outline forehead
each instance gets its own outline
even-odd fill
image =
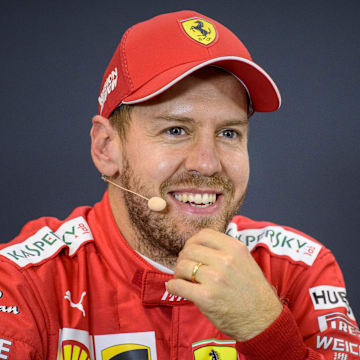
[[[179,115],[178,113],[196,112],[198,115],[212,111],[216,108],[217,113],[224,113],[224,116],[239,117],[247,116],[248,102],[247,92],[240,81],[232,75],[225,71],[218,68],[209,67],[200,70],[188,76],[163,93],[148,101],[135,106],[135,113],[146,115],[154,115],[161,112],[172,113]]]

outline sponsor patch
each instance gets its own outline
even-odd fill
[[[118,334],[90,335],[87,331],[69,328],[60,329],[59,336],[58,355],[57,360],[146,360],[157,360],[155,333],[154,331],[146,332],[126,333]]]
[[[0,305],[0,312],[7,313],[11,313],[16,314],[16,315],[20,313],[20,312],[17,306],[10,306]]]
[[[71,293],[68,289],[68,291],[66,291],[64,298],[65,299],[69,301],[69,305],[73,308],[74,308],[82,312],[84,318],[86,315],[86,314],[82,303],[84,298],[86,294],[86,291],[82,292],[80,299],[81,300],[77,303],[74,303],[71,298]]]
[[[226,231],[226,234],[239,240],[245,244],[248,248],[251,251],[258,246],[265,246],[272,252],[278,255],[289,256],[293,261],[303,262],[310,266],[313,264],[322,247],[321,245],[296,233],[286,230],[279,226],[269,226],[259,229],[249,229],[238,231],[236,223],[230,223]]]
[[[343,339],[332,337],[323,336],[317,335],[317,339],[316,348],[319,349],[330,350],[338,352],[343,352],[360,357],[360,353],[359,344],[356,344]]]
[[[335,352],[334,355],[333,360],[348,360],[348,354]]]
[[[157,360],[155,334],[154,330],[149,332],[142,332],[118,334],[100,335],[94,336],[95,352],[96,359],[109,360]]]
[[[351,319],[355,321],[355,317],[347,299],[346,289],[342,287],[338,287],[325,285],[314,287],[309,289],[309,293],[313,303],[315,310],[320,310],[331,309],[341,307],[345,308],[347,311],[347,316]]]
[[[4,305],[0,305],[0,312],[7,313],[19,314],[20,312],[18,308],[18,306],[12,306]],[[3,293],[0,289],[0,298],[2,298],[3,297]],[[0,358],[1,360],[1,356]]]
[[[201,341],[192,344],[192,348],[194,356],[194,360],[237,360],[237,353],[235,347],[234,347],[236,342],[232,340],[222,340],[210,339],[208,340]]]
[[[133,344],[124,344],[120,345],[116,345],[108,348],[102,351],[102,360],[151,360],[151,355],[149,347],[143,345]]]
[[[67,340],[62,343],[60,359],[63,360],[91,360],[90,354],[88,349],[81,343],[76,341],[71,340]]]
[[[20,267],[25,267],[33,264],[37,264],[44,260],[53,256],[63,248],[68,248],[70,256],[74,255],[80,246],[84,243],[93,240],[93,236],[87,223],[83,217],[77,217],[61,225],[57,231],[53,232],[50,228],[46,226],[40,229],[38,232],[21,243],[9,246],[1,250],[0,251],[0,255],[1,255],[16,263]]]
[[[12,344],[12,341],[1,338],[0,339],[0,359],[8,359]]]
[[[105,103],[108,96],[112,91],[114,91],[117,85],[118,77],[118,71],[117,67],[115,67],[108,76],[103,86],[100,96],[98,97],[98,101],[100,105],[100,114],[101,114]]]
[[[341,331],[346,333],[360,337],[360,333],[359,328],[350,321],[347,316],[342,313],[338,312],[334,312],[320,316],[318,316],[318,320],[319,328],[320,332],[324,332],[330,329]]]
[[[93,340],[91,335],[87,331],[75,329],[68,328],[60,329],[59,340],[59,344],[58,355],[57,360],[89,360],[94,358],[92,351],[93,347]]]
[[[216,38],[217,34],[214,25],[210,22],[199,17],[193,17],[193,18],[181,20],[180,22],[183,29],[188,36],[193,40],[204,45],[210,45]]]

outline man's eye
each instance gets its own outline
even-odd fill
[[[168,130],[167,128],[166,133],[170,135],[177,136],[184,135],[185,133],[184,129],[183,129],[180,127],[174,127],[169,129]]]
[[[236,131],[228,129],[224,130],[219,133],[219,136],[221,136],[232,139],[236,138],[238,135],[238,133]]]

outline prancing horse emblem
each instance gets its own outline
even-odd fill
[[[204,45],[208,45],[212,43],[216,38],[216,29],[212,23],[204,19],[197,17],[181,20],[181,24],[186,34],[192,39],[199,43]]]
[[[191,30],[196,31],[198,31],[205,37],[209,34],[211,33],[211,29],[209,27],[207,32],[203,27],[204,27],[204,23],[202,21],[198,20],[194,22],[197,23],[197,26],[191,26]]]
[[[209,354],[212,358],[210,359],[213,360],[219,360],[219,357],[216,351],[212,350]]]
[[[71,293],[68,289],[68,291],[66,291],[65,296],[64,298],[68,300],[70,302],[70,306],[79,310],[83,313],[83,317],[85,317],[85,312],[84,308],[82,304],[83,299],[86,294],[85,290],[81,295],[80,301],[77,303],[73,303],[71,299]]]

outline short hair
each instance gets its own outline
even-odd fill
[[[112,127],[116,129],[119,135],[121,140],[124,142],[126,141],[126,134],[131,122],[131,113],[133,109],[134,105],[121,104],[120,106],[115,109],[109,117],[109,120]]]

